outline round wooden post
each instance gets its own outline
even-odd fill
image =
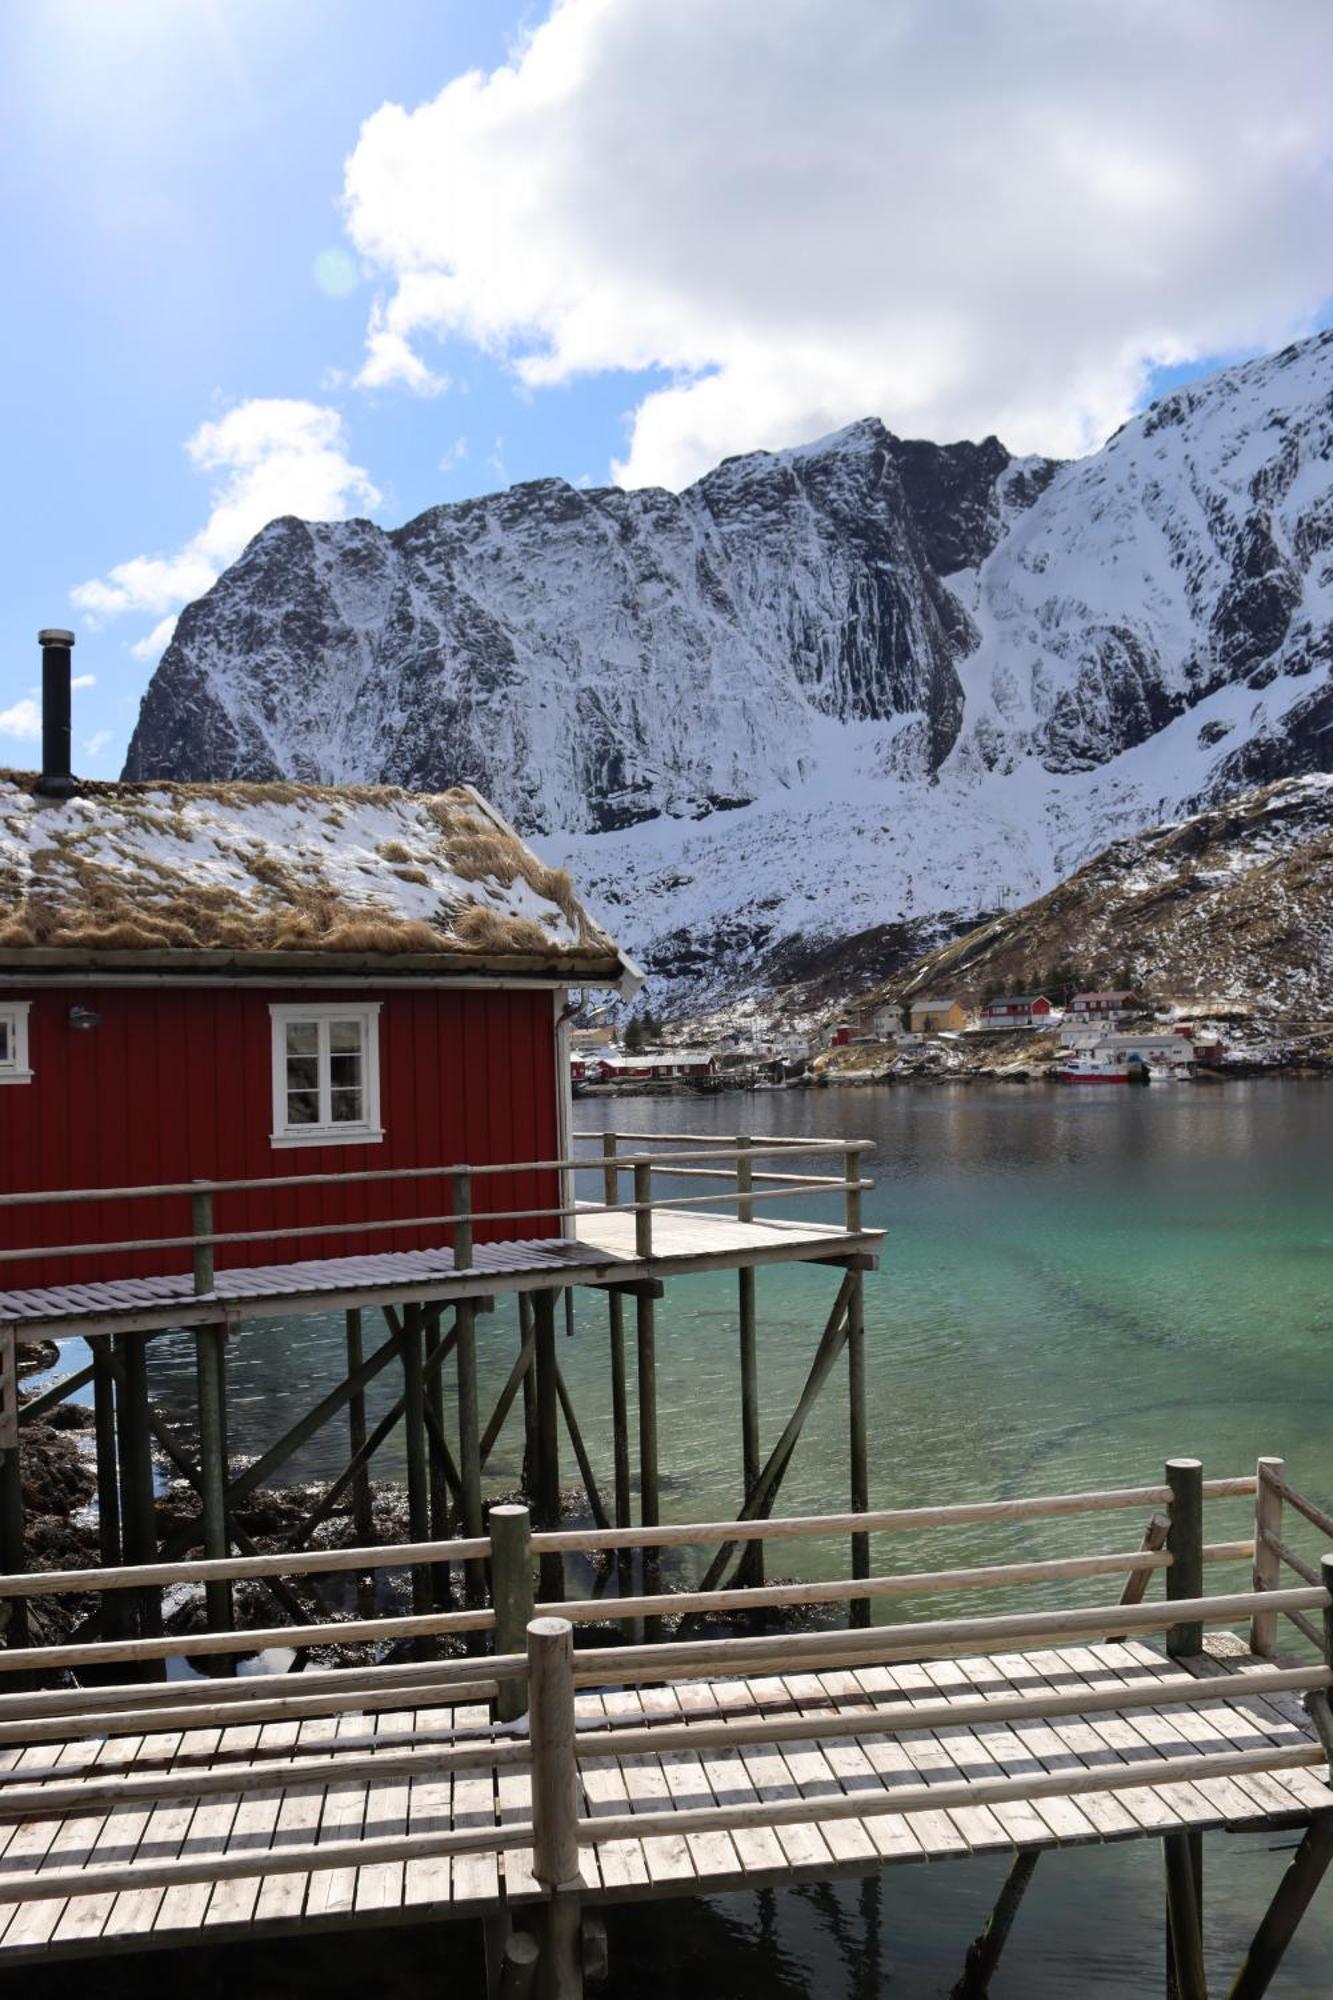
[[[529,1624],[533,1617],[534,1602],[529,1509],[518,1504],[499,1504],[490,1509],[489,1530],[492,1543],[492,1593],[496,1619],[494,1653],[508,1655],[525,1651]],[[499,1683],[496,1710],[499,1721],[509,1722],[526,1712],[528,1701],[526,1681],[505,1679]]]
[[[455,1322],[459,1442],[459,1473],[462,1489],[462,1517],[464,1537],[475,1538],[484,1534],[482,1496],[475,1301],[463,1300],[457,1305]],[[484,1562],[473,1560],[465,1565],[467,1602],[472,1606],[483,1604],[485,1592]]]
[[[1255,1542],[1252,1579],[1254,1591],[1278,1589],[1281,1583],[1281,1560],[1276,1550],[1264,1536],[1281,1539],[1283,1505],[1280,1485],[1285,1479],[1285,1462],[1277,1457],[1260,1457],[1258,1461],[1255,1509]],[[1255,1612],[1251,1618],[1250,1649],[1257,1656],[1272,1657],[1276,1650],[1278,1615],[1273,1612]]]
[[[535,1322],[531,1295],[521,1292],[518,1302],[521,1346],[526,1346],[531,1337],[535,1343],[531,1364],[524,1371],[522,1379],[522,1397],[524,1428],[524,1446],[521,1476],[522,1491],[531,1499],[536,1499],[538,1450],[537,1396],[535,1341]]]
[[[657,1393],[655,1351],[655,1299],[645,1288],[636,1295],[636,1312],[641,1523],[645,1527],[656,1527],[660,1521]],[[655,1594],[660,1586],[660,1551],[654,1547],[642,1548],[642,1581],[645,1594]],[[661,1636],[661,1620],[651,1617],[644,1620],[644,1637],[651,1644]]]
[[[147,1373],[147,1335],[131,1331],[116,1337],[120,1372],[117,1415],[123,1542],[126,1561],[133,1565],[151,1565],[158,1560],[154,1482]],[[160,1637],[163,1631],[160,1589],[149,1586],[135,1592],[140,1637]],[[166,1679],[164,1662],[144,1662],[144,1679]]]
[[[573,1627],[567,1619],[540,1616],[529,1623],[527,1633],[532,1769],[533,1876],[547,1888],[555,1889],[579,1881],[578,1796],[575,1738]]]
[[[452,1212],[458,1219],[453,1226],[453,1257],[455,1270],[460,1271],[472,1268],[474,1261],[472,1211],[472,1177],[465,1168],[452,1176]]]
[[[123,1561],[116,1440],[115,1385],[109,1335],[90,1340],[93,1372],[99,1556],[103,1568],[115,1568]],[[103,1630],[109,1639],[124,1635],[124,1606],[121,1592],[112,1591],[102,1594]]]
[[[428,1453],[426,1426],[422,1311],[419,1305],[406,1305],[403,1314],[404,1436],[407,1464],[408,1505],[411,1540],[424,1543],[430,1540]],[[432,1609],[432,1590],[429,1566],[414,1565],[412,1571],[413,1611],[421,1615]],[[414,1649],[420,1658],[429,1642],[415,1642]]]
[[[227,1462],[225,1407],[225,1327],[217,1323],[195,1328],[195,1346],[203,1548],[206,1559],[225,1559],[230,1552],[226,1513]],[[231,1630],[234,1624],[231,1585],[225,1579],[205,1584],[207,1623],[210,1630]],[[224,1676],[235,1672],[233,1656],[218,1655],[210,1671]]]
[[[602,1134],[603,1170],[603,1197],[605,1206],[609,1209],[616,1207],[619,1199],[618,1170],[614,1163],[617,1155],[618,1135],[612,1131]]]
[[[536,1414],[536,1521],[538,1528],[550,1531],[558,1528],[560,1515],[559,1403],[556,1373],[555,1320],[556,1293],[546,1288],[533,1294],[535,1330]],[[540,1594],[543,1599],[562,1598],[564,1590],[563,1559],[558,1555],[543,1555],[540,1564]]]
[[[653,1253],[652,1184],[652,1169],[650,1164],[640,1163],[633,1167],[635,1243],[636,1256],[641,1260],[651,1260]]]
[[[753,1266],[744,1266],[738,1272],[738,1302],[741,1405],[742,1505],[753,1491],[761,1471],[756,1303],[756,1273]],[[764,1550],[762,1541],[754,1540],[745,1547],[737,1572],[737,1583],[752,1586],[762,1585],[764,1578]]]
[[[1329,1594],[1330,1601],[1323,1614],[1324,1650],[1326,1663],[1333,1671],[1333,1555],[1325,1554],[1320,1560],[1320,1572],[1322,1585]],[[1330,1769],[1330,1782],[1333,1783],[1333,1769]]]
[[[19,1429],[16,1417],[12,1442],[0,1452],[0,1540],[3,1544],[3,1565],[6,1573],[12,1575],[22,1574],[27,1568],[25,1511],[22,1485]],[[21,1648],[30,1642],[27,1600],[17,1597],[9,1600],[9,1620],[6,1629],[6,1643],[9,1648]]]
[[[361,1388],[348,1399],[348,1433],[350,1456],[355,1468],[351,1480],[353,1522],[357,1543],[367,1547],[374,1537],[369,1462],[362,1457],[368,1435],[365,1391]],[[348,1377],[354,1376],[363,1364],[362,1314],[358,1309],[346,1313],[346,1356]]]
[[[1202,1464],[1197,1459],[1181,1458],[1166,1461],[1165,1482],[1171,1490],[1167,1550],[1173,1560],[1165,1575],[1167,1599],[1197,1599],[1203,1595]],[[1172,1625],[1166,1635],[1166,1651],[1171,1658],[1199,1654],[1203,1645],[1203,1624],[1196,1621]]]
[[[863,1275],[857,1270],[853,1275],[847,1303],[847,1336],[849,1404],[850,1511],[863,1514],[869,1509]],[[854,1579],[871,1575],[869,1536],[855,1533],[851,1538],[851,1574]],[[870,1600],[858,1597],[849,1601],[849,1624],[854,1627],[868,1627],[871,1622]]]

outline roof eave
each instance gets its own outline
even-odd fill
[[[291,978],[341,976],[390,982],[398,978],[432,977],[451,981],[499,977],[541,984],[618,988],[638,975],[638,968],[621,954],[577,952],[523,953],[447,952],[380,954],[296,951],[176,950],[104,950],[25,947],[0,949],[0,977],[9,982],[55,976],[156,974],[178,977],[185,983],[202,976],[270,977],[277,973]]]

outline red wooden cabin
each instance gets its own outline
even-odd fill
[[[0,774],[0,1191],[79,1190],[328,1174],[332,1184],[218,1196],[213,1228],[238,1232],[449,1214],[448,1176],[338,1184],[368,1170],[555,1161],[569,1155],[566,1019],[570,988],[638,985],[636,969],[586,916],[562,874],[545,867],[468,787],[432,799],[388,788],[273,785],[76,784],[61,775],[58,740],[42,778]],[[189,1235],[190,1199],[177,1196],[0,1208],[0,1250]],[[562,1179],[551,1169],[475,1177],[472,1206],[498,1215],[476,1227],[476,1240],[560,1235],[559,1213],[499,1219],[503,1210],[559,1210]],[[324,1235],[218,1245],[218,1269],[426,1247],[450,1236],[417,1228]],[[188,1271],[189,1251],[149,1250],[0,1262],[0,1290]],[[68,635],[47,635],[47,658],[61,652],[68,686]]]

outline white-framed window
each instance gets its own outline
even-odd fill
[[[272,1004],[273,1124],[271,1142],[277,1148],[381,1141],[379,1074],[379,1003],[343,1004]]]
[[[29,1065],[28,1042],[28,1019],[31,1003],[0,1000],[0,1083],[30,1083],[33,1074]]]

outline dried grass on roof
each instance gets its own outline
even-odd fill
[[[303,951],[366,955],[455,951],[551,957],[584,949],[611,957],[615,948],[581,909],[567,871],[547,867],[465,790],[425,798],[389,787],[350,786],[322,789],[285,783],[184,785],[155,783],[81,785],[80,801],[107,800],[108,812],[83,818],[52,807],[50,822],[15,817],[21,865],[0,858],[0,949]],[[379,840],[373,859],[337,853],[336,829],[367,804],[401,816],[407,837]],[[301,807],[304,824],[290,848],[262,830],[248,839],[246,808]],[[471,884],[498,903],[520,882],[552,912],[549,929],[526,911],[489,907],[468,892]],[[170,845],[192,843],[200,865],[171,866]],[[396,885],[437,891],[433,908],[415,907]],[[218,826],[200,820],[214,804],[235,822]],[[578,942],[559,943],[558,910]],[[230,879],[210,880],[221,855]],[[0,773],[26,791],[33,780]],[[45,845],[32,841],[50,825]],[[6,821],[0,812],[0,857]]]

